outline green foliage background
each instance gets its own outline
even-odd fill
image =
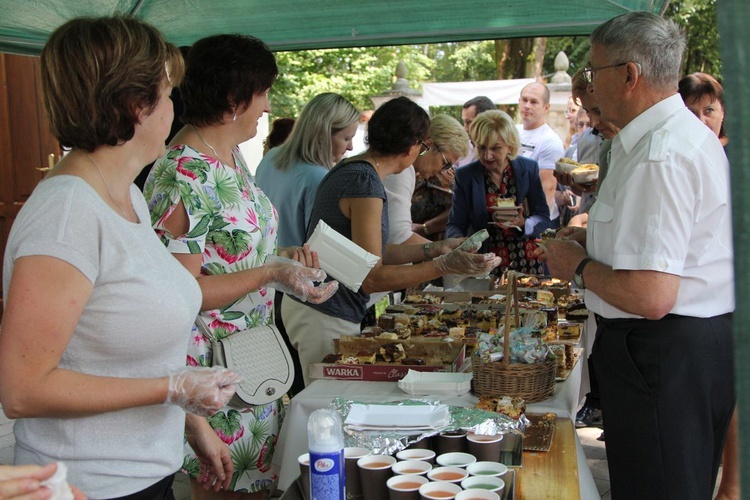
[[[475,42],[458,42],[418,45],[314,50],[276,53],[280,74],[271,91],[272,118],[285,116],[296,117],[304,104],[317,94],[323,92],[338,92],[360,109],[369,109],[373,107],[370,97],[391,88],[397,63],[402,60],[408,71],[407,78],[414,89],[421,90],[422,82],[476,81],[497,79],[495,41],[490,40]],[[683,63],[684,73],[703,71],[721,78],[721,62],[719,53],[716,8],[716,0],[673,0],[664,14],[682,25],[687,37],[688,46]],[[543,65],[543,75],[550,76],[554,71],[554,58],[562,49],[570,60],[569,74],[586,64],[589,47],[587,36],[548,38]],[[460,109],[456,107],[441,108],[432,111],[446,112],[460,118]]]

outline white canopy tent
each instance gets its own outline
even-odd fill
[[[529,78],[527,79],[452,82],[434,83],[423,83],[422,88],[422,97],[416,101],[425,108],[432,106],[461,106],[467,101],[478,96],[485,96],[489,98],[496,104],[518,104],[521,89],[526,85],[536,80]]]

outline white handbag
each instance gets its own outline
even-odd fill
[[[235,332],[227,337],[219,340],[212,340],[213,354],[212,365],[226,367],[241,376],[242,380],[236,387],[236,393],[227,406],[237,408],[243,408],[270,403],[282,397],[292,387],[295,372],[290,353],[278,329],[273,325],[255,327]],[[205,327],[198,321],[199,327],[205,332]]]

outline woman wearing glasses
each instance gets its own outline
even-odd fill
[[[388,175],[400,173],[413,164],[418,157],[428,154],[431,148],[426,142],[430,123],[427,113],[413,101],[402,97],[389,101],[375,111],[368,125],[368,151],[345,160],[331,170],[319,185],[306,237],[310,237],[319,220],[323,220],[329,226],[367,251],[381,257],[380,261],[373,267],[357,292],[342,286],[326,304],[302,303],[289,295],[282,303],[282,316],[291,341],[298,351],[306,382],[309,364],[320,362],[324,356],[332,351],[332,340],[343,335],[358,335],[370,293],[401,289],[423,283],[446,274],[476,274],[491,271],[500,261],[491,255],[479,255],[456,250],[439,256],[440,245],[387,245],[389,224],[388,215],[389,207],[383,181]],[[401,266],[407,263],[416,263],[411,266]]]
[[[387,194],[389,209],[389,228],[388,243],[395,244],[399,243],[422,244],[440,239],[447,223],[452,197],[452,187],[454,176],[453,163],[468,154],[469,137],[462,125],[456,119],[444,114],[431,117],[428,137],[424,142],[430,149],[415,159],[413,165],[402,172],[388,176],[383,181]]]
[[[510,116],[500,110],[491,110],[479,114],[471,126],[471,136],[474,143],[478,161],[457,170],[452,209],[446,231],[446,237],[468,236],[479,230],[487,229],[491,237],[483,244],[481,251],[493,253],[502,259],[502,265],[495,270],[498,274],[510,269],[529,274],[542,274],[542,263],[531,255],[536,246],[534,239],[540,237],[542,231],[550,227],[549,211],[541,181],[537,162],[517,155],[520,145],[519,135]],[[503,209],[497,201],[511,198],[514,208]]]

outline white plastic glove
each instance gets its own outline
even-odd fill
[[[444,240],[437,241],[429,243],[430,247],[430,254],[442,255],[447,254],[461,245],[467,238],[448,238]],[[480,248],[477,245],[476,249]]]
[[[304,302],[308,301],[315,304],[326,302],[338,289],[339,281],[332,281],[315,286],[314,282],[322,282],[327,276],[323,270],[303,266],[300,262],[282,257],[272,256],[265,266],[268,279],[266,286],[271,287],[281,292],[292,295]]]
[[[439,269],[443,274],[480,275],[488,273],[493,269],[501,264],[502,259],[496,256],[492,253],[479,254],[466,252],[461,250],[455,250],[433,260]]]
[[[165,403],[181,406],[185,411],[202,416],[211,416],[225,406],[235,393],[235,385],[241,381],[240,377],[235,373],[225,368],[219,367],[186,367],[170,370],[168,394]]]

